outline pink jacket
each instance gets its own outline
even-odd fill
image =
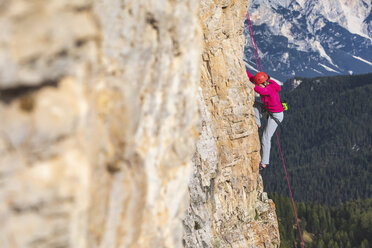
[[[256,85],[254,88],[255,92],[256,92],[261,95],[261,99],[264,104],[267,110],[273,113],[276,113],[284,111],[283,110],[282,104],[281,104],[278,92],[282,89],[281,88],[275,81],[269,79],[269,83],[266,87],[262,88],[260,86]],[[253,82],[253,75],[251,75],[247,70],[246,72],[251,82]]]

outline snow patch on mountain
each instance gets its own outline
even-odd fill
[[[302,80],[296,79],[294,81],[294,88],[298,87],[302,82]]]
[[[372,62],[366,60],[360,57],[352,55],[354,56],[351,56],[359,60],[372,66]]]
[[[323,74],[323,73],[313,68],[311,68],[313,71],[321,75]]]
[[[281,62],[286,63],[288,62],[289,57],[289,53],[287,52],[283,54],[281,60]]]
[[[323,64],[320,63],[318,64],[327,70],[331,72],[340,73],[340,72],[333,69]]]
[[[305,7],[305,3],[306,5],[307,0],[297,0],[297,2],[301,7],[302,8],[304,9]]]
[[[315,32],[316,31],[321,30],[324,26],[325,28],[326,24],[323,18],[319,18],[314,22],[313,27]]]
[[[312,44],[313,51],[318,51],[321,56],[327,59],[330,64],[334,65],[333,61],[332,60],[328,55],[324,49],[323,47],[318,40],[315,40]]]

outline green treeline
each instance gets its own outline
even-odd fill
[[[346,202],[336,207],[319,204],[298,202],[295,203],[296,208],[305,245],[308,248],[367,248],[372,246],[372,199],[357,200]],[[273,192],[270,196],[275,203],[279,224],[279,228],[281,239],[281,248],[297,248],[302,247],[294,213],[291,199]]]
[[[289,108],[285,113],[284,121],[278,129],[278,133],[294,197],[297,201],[312,202],[336,206],[343,202],[362,198],[372,198],[372,73],[363,75],[327,77],[311,79],[299,79],[303,82],[295,89],[289,92],[281,92],[281,99],[287,100]],[[289,195],[285,176],[276,138],[273,137],[269,167],[262,173],[266,191]]]

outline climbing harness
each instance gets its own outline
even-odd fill
[[[294,212],[295,214],[297,224],[303,248],[305,248],[305,247],[300,227],[297,214],[293,197],[292,192],[290,186],[289,179],[284,160],[277,131],[275,131],[282,160],[285,173],[292,203]],[[255,57],[256,62],[257,70],[262,72],[262,68],[258,53],[258,48],[254,38],[253,30],[248,10],[247,13],[246,17],[250,35],[252,44],[252,46]],[[285,107],[287,108],[287,106],[285,103]]]
[[[268,119],[270,117],[276,122],[278,126],[280,125],[281,121],[278,120],[273,114],[273,112],[269,111],[262,102],[255,101],[253,106],[260,109],[260,113],[266,118],[264,119]],[[282,105],[283,107],[283,104]]]
[[[277,124],[279,126],[281,122],[275,117],[274,117],[273,113],[267,110],[267,111],[269,115]]]

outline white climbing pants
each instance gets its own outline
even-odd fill
[[[261,118],[263,117],[267,118],[268,116],[268,121],[263,133],[261,141],[261,157],[262,155],[261,163],[264,164],[269,164],[270,155],[271,143],[271,139],[278,125],[276,121],[270,116],[262,103],[256,102],[255,101],[254,108],[256,122],[259,127],[261,127]],[[280,113],[272,113],[273,117],[277,119],[280,122],[282,122],[284,116],[283,112],[278,112]]]

